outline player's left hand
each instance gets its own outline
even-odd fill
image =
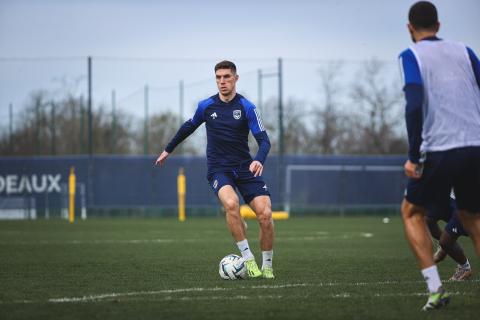
[[[422,171],[419,164],[411,162],[410,160],[407,160],[404,166],[405,173],[409,178],[418,179],[421,177],[422,173],[421,171]]]
[[[263,171],[263,167],[262,163],[256,160],[254,160],[250,165],[249,170],[253,173],[255,177],[260,176],[262,175]]]

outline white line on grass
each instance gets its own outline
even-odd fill
[[[187,288],[169,289],[149,291],[140,291],[117,293],[109,293],[76,297],[71,297],[53,298],[46,301],[21,300],[7,301],[0,301],[0,304],[15,304],[46,303],[83,303],[94,302],[125,297],[137,297],[144,296],[167,295],[159,300],[172,300],[172,294],[180,294],[200,292],[211,292],[230,291],[242,289],[281,289],[301,287],[323,287],[354,286],[387,285],[410,284],[423,283],[423,281],[382,281],[378,282],[364,282],[342,283],[335,282],[315,283],[298,283],[288,284],[266,285],[243,286],[230,288],[216,287],[205,288],[201,287]],[[394,297],[425,296],[428,294],[424,292],[422,293],[377,293],[369,295],[375,297]],[[190,296],[176,297],[176,299],[192,300],[213,299],[234,299],[229,296],[203,296]],[[342,293],[324,295],[324,297],[331,298],[352,298],[360,296],[354,293],[344,292]],[[241,295],[246,299],[257,299],[261,297],[282,297],[275,295],[253,295],[245,296]],[[471,293],[461,292],[453,292],[452,295],[468,295]],[[468,282],[480,282],[480,279],[468,280]],[[453,281],[444,281],[448,283]]]
[[[163,294],[183,293],[194,292],[208,292],[225,291],[243,289],[282,289],[300,287],[321,287],[344,286],[357,286],[380,285],[393,285],[409,283],[420,283],[424,281],[382,281],[378,282],[365,282],[343,283],[332,282],[320,283],[299,283],[275,285],[266,285],[244,286],[232,288],[224,288],[220,287],[204,288],[200,287],[196,288],[170,289],[151,291],[142,291],[122,293],[113,293],[80,297],[67,297],[55,299],[49,299],[48,302],[57,303],[80,302],[84,302],[95,301],[105,299],[133,296],[158,295]],[[480,280],[471,280],[475,282]]]
[[[209,242],[213,240],[202,238],[195,239],[193,238],[182,238],[180,239],[168,238],[162,239],[136,239],[124,240],[120,239],[116,240],[111,239],[99,240],[66,240],[62,241],[54,240],[55,241],[47,240],[25,241],[0,241],[0,245],[68,245],[111,244],[168,244],[177,242],[178,243],[188,243]],[[373,233],[365,232],[340,233],[333,235],[329,235],[325,233],[317,233],[318,235],[298,237],[290,237],[286,236],[282,237],[277,237],[276,241],[312,241],[325,240],[346,239],[359,238],[357,237],[369,238],[374,237]],[[232,241],[229,238],[228,241]]]

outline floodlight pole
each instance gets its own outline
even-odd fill
[[[184,82],[182,79],[179,83],[179,124],[180,126],[183,124],[184,118]]]
[[[181,80],[179,82],[179,127],[181,127],[184,121],[184,82],[185,81]],[[180,144],[178,147],[178,152],[179,154],[183,154],[183,144]]]
[[[263,113],[262,103],[263,98],[262,97],[263,92],[262,83],[262,77],[263,77],[261,69],[258,69],[258,73],[257,84],[258,85],[257,90],[258,97],[257,100],[257,106],[259,109],[261,114]]]
[[[91,156],[93,153],[93,147],[92,126],[92,57],[88,55],[88,103],[88,154]]]
[[[284,137],[283,114],[283,69],[282,58],[278,58],[277,62],[278,66],[277,72],[273,73],[263,73],[261,69],[258,70],[258,101],[257,103],[260,109],[262,105],[262,96],[263,92],[262,81],[264,78],[273,77],[277,77],[278,81],[278,161],[277,177],[278,183],[278,187],[280,202],[283,206],[284,200],[284,159]]]
[[[11,102],[9,105],[9,145],[11,154],[13,154],[13,105]]]
[[[111,95],[112,115],[112,120],[111,147],[111,152],[113,155],[116,151],[116,109],[116,94],[115,90],[112,90]]]
[[[56,115],[55,112],[56,106],[53,100],[51,102],[51,155],[55,155],[56,153],[56,130],[55,125],[56,127],[55,120]]]
[[[149,151],[149,132],[148,128],[149,122],[149,116],[148,112],[149,102],[149,89],[148,85],[145,85],[144,90],[144,141],[144,154],[147,155]]]
[[[40,153],[40,140],[41,142],[40,135],[40,110],[41,104],[40,106],[40,101],[37,100],[36,102],[35,109],[35,120],[36,118],[35,125],[35,132],[36,130],[35,137],[35,155],[39,155]]]
[[[88,155],[89,153],[88,162],[88,170],[87,181],[88,185],[87,190],[88,204],[89,208],[93,203],[93,180],[94,170],[93,165],[94,167],[93,160],[93,148],[92,125],[92,57],[88,56],[87,60],[88,64],[88,102],[87,100],[88,108]]]

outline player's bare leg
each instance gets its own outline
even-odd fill
[[[459,210],[459,216],[464,227],[470,236],[474,244],[477,256],[480,256],[480,213],[473,214],[464,210]]]
[[[272,250],[273,246],[274,236],[274,229],[272,217],[271,201],[269,196],[257,196],[250,202],[250,206],[256,214],[259,223],[260,229],[260,244],[262,251],[268,251]]]
[[[250,203],[250,207],[255,211],[260,228],[260,244],[262,252],[263,261],[262,265],[262,269],[263,277],[265,278],[274,279],[272,263],[273,255],[274,230],[274,226],[272,218],[271,201],[269,196],[256,196]]]
[[[436,265],[434,263],[432,241],[424,218],[426,210],[421,207],[415,205],[404,199],[401,208],[404,224],[406,237],[413,251],[422,270],[421,270],[428,287],[430,294],[428,301],[422,310],[428,310],[446,305],[450,300],[449,296],[443,289]]]
[[[450,279],[454,281],[460,281],[465,280],[472,276],[473,272],[469,262],[465,255],[463,250],[457,242],[458,236],[451,236],[448,232],[443,231],[439,242],[444,251],[458,263],[457,267],[454,273]]]
[[[229,185],[225,185],[218,191],[218,196],[225,210],[226,216],[226,221],[229,229],[238,246],[247,267],[247,272],[250,277],[256,278],[261,276],[262,274],[255,261],[253,254],[250,249],[247,239],[246,240],[245,227],[243,221],[240,215],[239,199],[233,187]]]
[[[218,192],[218,196],[225,210],[226,218],[227,225],[232,235],[236,242],[238,242],[246,239],[244,225],[241,219],[239,208],[239,199],[233,187],[229,185],[224,185]]]
[[[434,263],[437,263],[441,261],[446,257],[447,253],[443,250],[438,241],[439,241],[442,234],[442,231],[438,225],[437,221],[427,216],[425,216],[425,221],[432,237],[436,240],[436,243],[437,249],[434,254]]]
[[[404,199],[401,208],[405,231],[406,236],[411,248],[414,253],[421,268],[424,269],[434,265],[432,243],[429,231],[424,220],[425,210],[422,208],[411,203]]]

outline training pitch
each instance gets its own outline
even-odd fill
[[[445,282],[444,286],[452,295],[451,303],[447,308],[426,313],[419,311],[427,299],[426,286],[403,234],[403,226],[399,217],[393,217],[388,224],[382,223],[382,217],[312,218],[292,216],[288,221],[276,221],[276,241],[274,251],[275,280],[260,279],[231,281],[221,280],[218,274],[218,263],[223,256],[238,251],[227,229],[223,218],[190,218],[183,224],[171,218],[145,219],[91,219],[70,225],[62,220],[0,221],[0,319],[280,319],[475,319],[480,309],[479,288],[480,260],[474,256],[471,240],[464,238],[460,241],[469,257],[475,272],[473,279],[463,282]],[[260,266],[261,256],[258,240],[258,227],[255,221],[248,220],[249,241]],[[442,279],[449,279],[456,265],[448,258],[438,266]]]

